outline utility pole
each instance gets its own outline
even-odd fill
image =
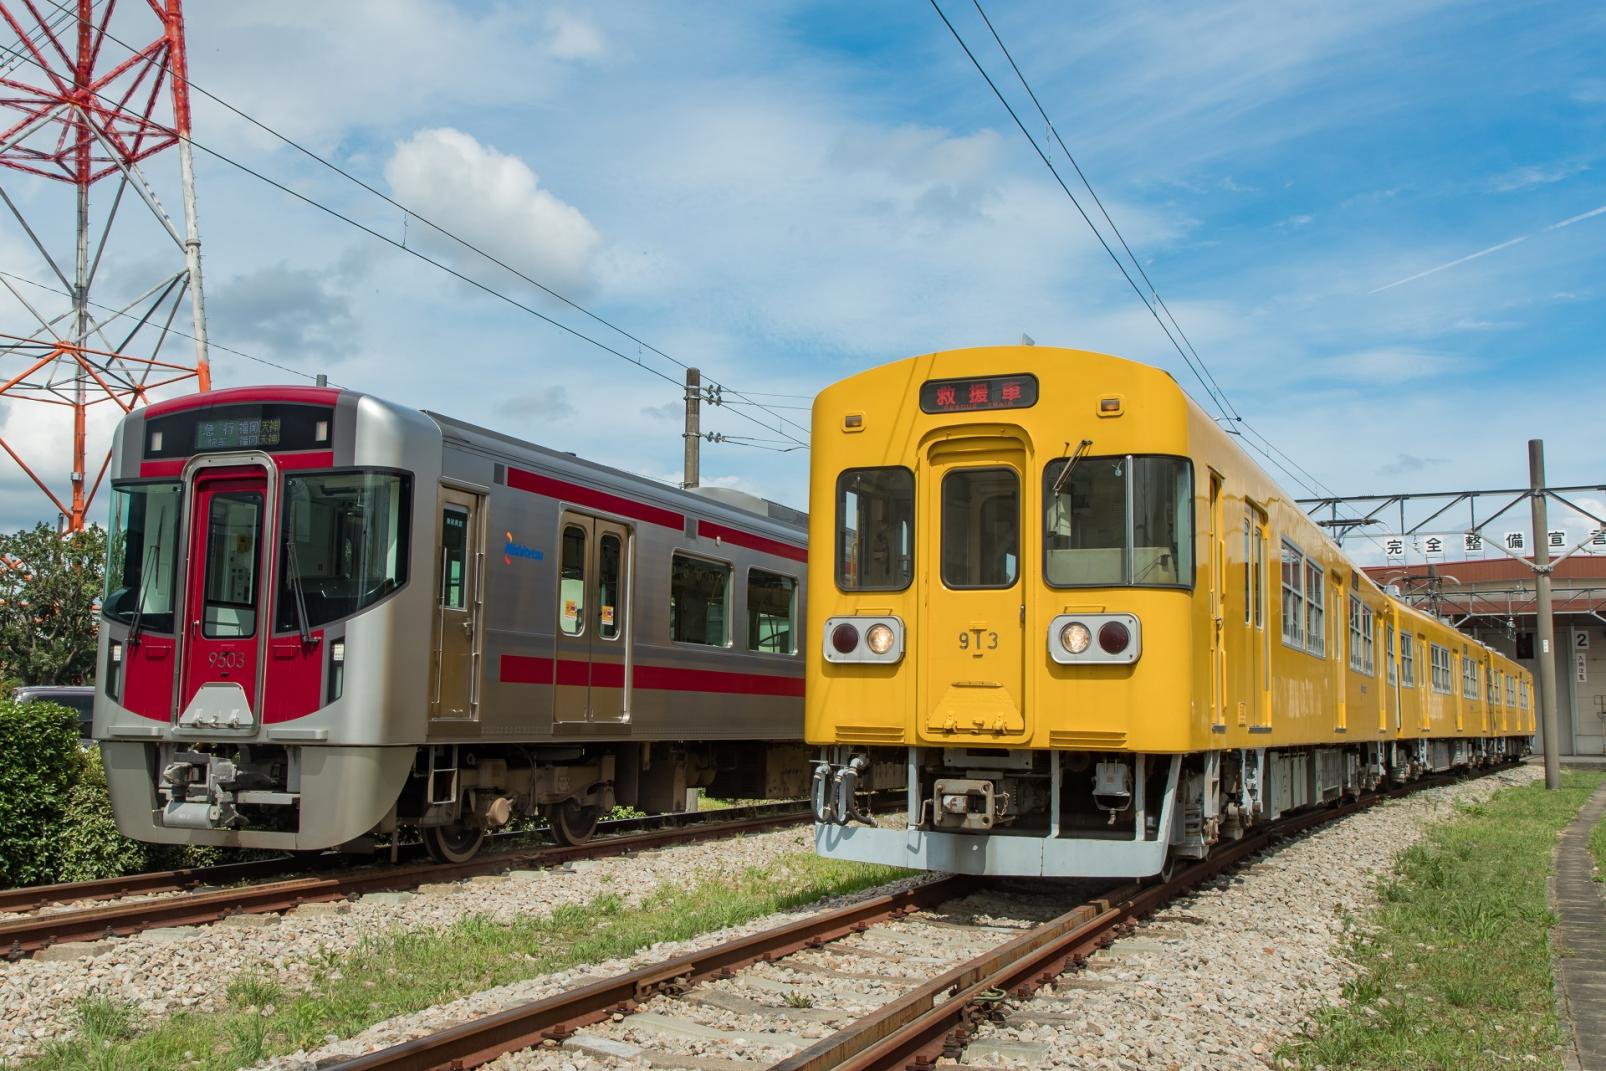
[[[1534,551],[1533,565],[1536,576],[1536,637],[1538,641],[1536,679],[1547,790],[1559,788],[1559,751],[1551,574],[1548,546],[1543,440],[1535,439],[1528,442]]]
[[[689,489],[698,487],[700,480],[700,444],[701,440],[700,419],[701,384],[699,368],[692,367],[686,370],[685,403],[684,458],[682,487]]]

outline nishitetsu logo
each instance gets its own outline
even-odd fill
[[[544,556],[541,550],[516,542],[510,532],[505,532],[504,555],[505,564],[511,565],[513,557],[536,561],[542,561]]]

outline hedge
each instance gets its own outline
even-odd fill
[[[48,702],[17,703],[9,698],[0,698],[0,819],[0,887],[88,880],[150,870],[198,866],[270,854],[196,846],[147,845],[119,834],[112,813],[99,748],[82,749],[76,713]]]
[[[13,886],[57,881],[62,856],[60,837],[70,798],[85,769],[85,754],[80,746],[77,716],[65,707],[43,702],[18,703],[8,697],[0,699],[0,885]]]

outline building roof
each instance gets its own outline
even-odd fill
[[[1496,557],[1431,564],[1368,566],[1364,570],[1378,585],[1398,585],[1407,599],[1420,606],[1430,601],[1429,579],[1437,579],[1438,609],[1442,616],[1520,616],[1536,614],[1535,573],[1530,563],[1496,553]],[[1606,613],[1606,556],[1579,553],[1555,563],[1553,571],[1553,613],[1558,614]]]

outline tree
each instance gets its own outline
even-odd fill
[[[106,531],[96,526],[62,535],[44,523],[0,538],[0,672],[8,679],[25,684],[80,684],[92,682],[95,674],[97,630],[106,546]]]

